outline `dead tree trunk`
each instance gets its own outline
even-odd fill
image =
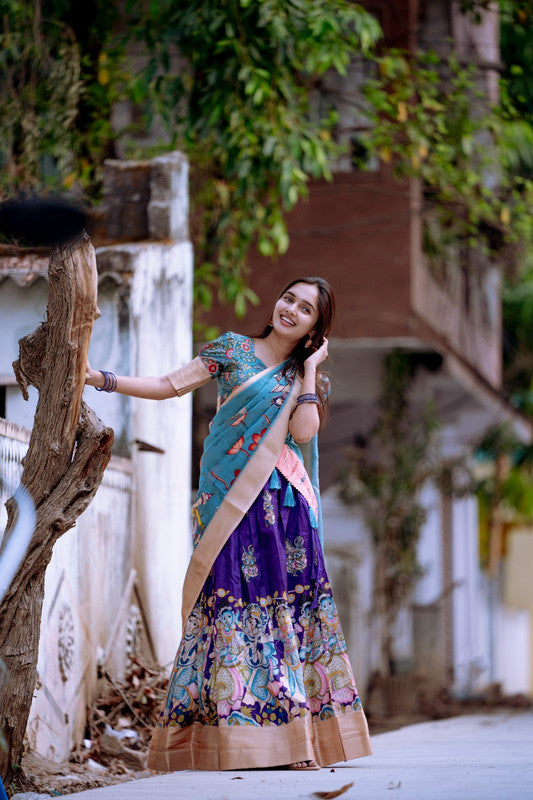
[[[0,655],[9,670],[8,682],[0,698],[0,724],[8,745],[7,753],[0,750],[0,773],[5,779],[21,762],[23,741],[35,685],[44,585],[44,576],[56,540],[73,526],[96,492],[111,455],[113,434],[82,401],[88,348],[94,320],[98,317],[96,259],[89,238],[84,234],[77,242],[53,252],[49,267],[49,296],[47,318],[33,333],[20,340],[19,360],[14,363],[15,375],[27,400],[27,385],[33,384],[39,391],[39,399],[21,481],[31,496],[36,510],[36,527],[26,555],[0,606]],[[8,522],[3,547],[14,527],[16,514],[15,505],[12,499],[7,502]]]

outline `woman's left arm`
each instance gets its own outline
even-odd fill
[[[289,423],[289,431],[296,442],[303,443],[309,441],[318,433],[320,422],[317,403],[302,403],[297,405]],[[301,388],[300,395],[316,393],[316,374],[318,365],[328,357],[328,342],[325,337],[321,346],[304,361],[304,375]]]

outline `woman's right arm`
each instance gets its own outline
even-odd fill
[[[160,400],[181,396],[209,382],[214,376],[210,370],[205,366],[200,358],[196,357],[195,359],[167,375],[158,377],[140,377],[114,376],[110,383],[112,391],[116,391],[122,394],[140,398]],[[92,369],[87,363],[86,374],[86,384],[103,389],[105,381],[104,372]]]
[[[161,400],[176,397],[176,392],[167,376],[153,377],[138,377],[116,376],[116,386],[115,391],[121,394],[139,398]],[[103,372],[92,369],[88,364],[86,372],[86,384],[98,388],[102,388],[104,384],[104,376]]]
[[[118,392],[122,394],[139,398],[161,400],[183,395],[207,383],[218,376],[222,365],[228,361],[228,351],[231,347],[234,335],[230,332],[219,337],[201,348],[200,354],[196,358],[164,376],[156,377],[139,377],[113,376],[109,390]],[[86,384],[100,389],[104,387],[105,377],[102,371],[92,369],[87,362],[86,375]]]

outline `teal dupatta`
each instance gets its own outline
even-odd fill
[[[217,556],[274,471],[284,445],[288,443],[305,463],[319,504],[318,487],[318,468],[316,438],[307,449],[305,458],[288,433],[290,417],[295,407],[301,384],[295,368],[286,361],[253,377],[225,401],[211,422],[210,431],[205,441],[201,464],[198,494],[193,505],[193,535],[194,551],[185,577],[182,606],[182,621],[185,625]]]
[[[199,491],[193,506],[193,539],[196,546],[217,510],[247,464],[251,464],[263,440],[287,402],[295,379],[295,371],[287,361],[261,373],[249,381],[223,404],[211,422],[210,431],[205,441],[200,467]]]

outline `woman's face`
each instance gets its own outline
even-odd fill
[[[318,319],[318,286],[304,283],[296,283],[284,292],[276,303],[272,317],[273,329],[278,333],[296,342],[313,331],[315,325]]]

